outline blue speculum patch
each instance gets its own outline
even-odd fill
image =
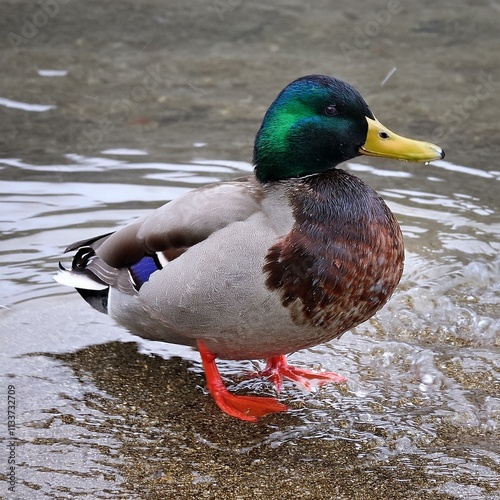
[[[148,281],[152,273],[162,268],[156,256],[147,255],[143,257],[140,261],[133,265],[129,267],[130,272],[135,284],[138,291],[144,283]]]

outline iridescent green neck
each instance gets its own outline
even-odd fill
[[[311,160],[303,149],[307,146],[293,139],[293,131],[300,125],[305,125],[305,120],[311,120],[308,106],[301,102],[293,101],[282,107],[273,107],[267,113],[256,138],[254,149],[254,164],[256,168],[256,176],[261,182],[265,182],[299,176],[306,175],[309,169],[307,165]]]

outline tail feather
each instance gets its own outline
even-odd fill
[[[97,281],[84,272],[76,272],[67,269],[59,262],[59,272],[54,277],[55,281],[63,285],[72,287],[78,289],[84,289],[88,290],[99,291],[107,289],[108,285],[99,281]]]
[[[96,290],[81,289],[79,288],[76,289],[83,299],[90,305],[95,309],[100,312],[106,314],[108,313],[108,305],[109,287],[105,289],[96,291]]]
[[[75,288],[86,302],[90,304],[93,308],[103,313],[108,313],[108,299],[110,283],[105,279],[109,276],[102,276],[107,273],[93,272],[93,267],[101,268],[101,266],[92,264],[97,261],[95,251],[107,238],[111,233],[93,238],[76,242],[66,248],[65,252],[73,251],[77,251],[72,261],[71,269],[67,269],[59,262],[59,272],[53,277],[58,283]],[[107,275],[113,275],[109,271]]]
[[[59,272],[53,277],[58,283],[75,288],[86,301],[98,311],[107,313],[109,290],[112,288],[129,295],[137,295],[142,285],[148,281],[153,273],[162,269],[165,258],[161,253],[134,255],[137,260],[118,268],[110,265],[99,256],[99,248],[112,233],[74,243],[67,247],[66,252],[76,251],[70,269],[65,268],[62,264],[59,264]]]

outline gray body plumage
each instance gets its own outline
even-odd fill
[[[109,289],[106,306],[108,314],[133,333],[149,339],[195,346],[197,340],[203,340],[208,348],[219,357],[233,359],[267,358],[292,352],[330,340],[370,316],[383,305],[392,291],[388,290],[377,303],[370,298],[360,303],[356,280],[368,286],[393,278],[393,268],[374,269],[367,277],[367,261],[386,261],[385,249],[365,241],[364,233],[371,234],[385,244],[384,232],[372,227],[372,218],[380,212],[391,214],[376,193],[354,176],[337,169],[331,173],[318,174],[319,186],[328,191],[339,185],[339,192],[332,191],[332,199],[309,203],[311,210],[318,212],[318,236],[307,235],[306,228],[297,227],[297,218],[310,216],[305,208],[299,210],[294,204],[298,196],[314,199],[317,194],[307,179],[290,179],[264,185],[251,178],[215,184],[190,192],[110,235],[71,246],[70,250],[90,248],[89,262],[73,264],[74,277],[82,267],[89,278],[102,282],[99,287]],[[343,210],[342,228],[354,226],[361,236],[353,241],[349,263],[360,261],[359,268],[342,270],[340,277],[323,276],[329,268],[316,270],[319,276],[310,278],[308,266],[324,261],[323,267],[332,265],[322,251],[336,248],[335,210]],[[283,244],[284,251],[298,254],[287,265],[278,287],[270,287],[266,264],[279,267],[283,258],[279,256],[269,263],[270,249]],[[138,287],[129,267],[146,255],[157,255],[163,266]],[[340,287],[344,278],[349,287],[326,301],[325,309],[308,318],[309,308],[304,306],[304,301],[331,286]],[[342,193],[353,191],[353,197],[367,197],[367,216],[353,212],[351,221]],[[390,226],[396,226],[397,253],[401,262],[395,272],[396,284],[402,272],[402,240],[397,223],[391,219]],[[292,297],[284,296],[287,287],[297,289]],[[95,294],[84,298],[95,307]],[[70,279],[60,278],[61,283],[72,284]],[[370,204],[374,205],[374,216],[370,215]],[[292,234],[295,240],[285,244]],[[333,240],[325,244],[327,237]]]

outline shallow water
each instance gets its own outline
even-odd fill
[[[17,487],[10,493],[4,480],[0,492],[6,498],[164,498],[203,496],[211,498],[418,498],[499,498],[499,362],[500,244],[497,86],[496,2],[468,8],[466,1],[403,7],[358,48],[358,30],[372,33],[374,15],[390,12],[382,1],[365,14],[355,1],[334,12],[326,1],[313,8],[289,0],[272,7],[227,1],[225,11],[188,3],[135,5],[123,2],[112,11],[95,2],[59,4],[60,9],[35,36],[15,47],[3,37],[0,56],[6,75],[0,95],[2,152],[0,156],[1,354],[0,374],[5,402],[11,385],[16,393],[16,425],[13,436],[3,419],[0,474],[5,478],[12,439],[14,443]],[[132,336],[51,279],[67,243],[112,230],[196,186],[249,174],[252,140],[266,107],[286,82],[312,71],[335,74],[357,85],[380,120],[398,132],[438,142],[447,150],[447,159],[424,166],[360,158],[343,166],[381,192],[404,230],[407,252],[404,277],[391,301],[376,317],[335,341],[289,356],[297,365],[334,370],[349,378],[346,386],[327,386],[309,395],[287,383],[281,397],[292,409],[288,414],[273,415],[254,425],[235,421],[219,412],[206,392],[198,355],[186,348],[145,341]],[[221,361],[220,367],[232,391],[272,394],[270,384],[245,376],[262,363]],[[5,31],[19,33],[34,13],[26,2],[6,2]],[[357,50],[344,54],[340,43],[346,41]]]

